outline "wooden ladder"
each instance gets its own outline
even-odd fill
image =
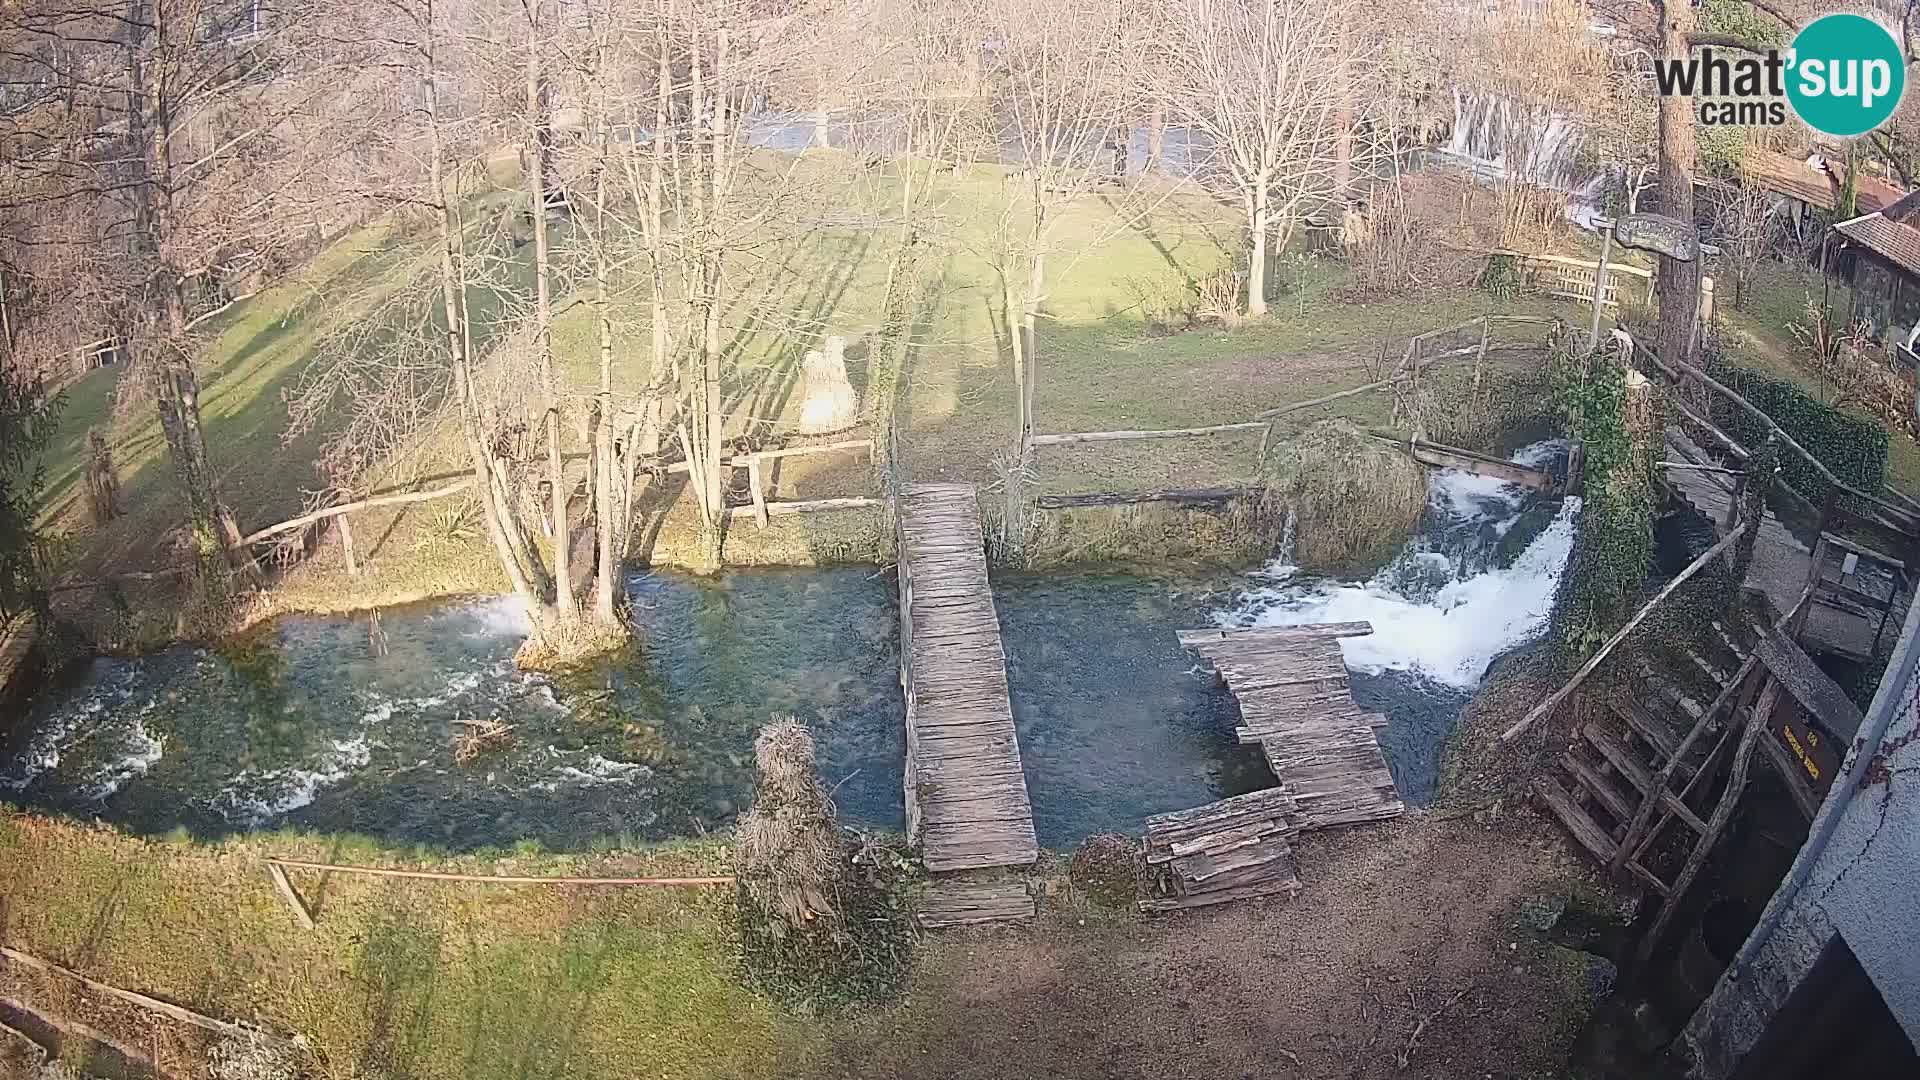
[[[1583,725],[1554,768],[1536,782],[1536,795],[1582,846],[1614,874],[1625,872],[1666,900],[1685,891],[1721,831],[1744,782],[1728,785],[1709,815],[1703,819],[1694,802],[1709,787],[1738,732],[1756,727],[1745,699],[1755,681],[1760,662],[1721,630],[1722,637],[1740,660],[1738,671],[1729,675],[1689,649],[1683,655],[1721,688],[1712,702],[1702,708],[1643,667],[1637,697],[1608,703],[1618,727],[1591,721]],[[1647,854],[1668,826],[1677,821],[1693,834],[1681,870],[1669,881],[1647,866]],[[1742,738],[1739,754],[1751,753],[1751,739]],[[1704,754],[1697,752],[1710,736],[1714,742]],[[1739,722],[1722,723],[1722,715],[1735,716]]]

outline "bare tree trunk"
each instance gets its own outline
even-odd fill
[[[1262,172],[1256,179],[1254,189],[1251,194],[1249,215],[1251,242],[1247,280],[1247,306],[1249,316],[1259,316],[1267,314],[1266,285],[1269,193],[1267,176]]]
[[[1154,108],[1150,121],[1148,132],[1147,158],[1143,172],[1154,172],[1161,168],[1164,156],[1167,113],[1165,105],[1158,105]]]
[[[615,466],[613,447],[614,408],[613,389],[613,329],[609,312],[606,211],[606,171],[609,166],[608,110],[603,88],[607,73],[598,66],[604,59],[604,49],[596,42],[596,69],[595,136],[598,155],[594,189],[594,303],[599,324],[600,370],[598,413],[594,442],[594,507],[597,547],[597,563],[594,596],[594,615],[603,625],[615,626],[616,531],[626,530],[624,515],[616,515],[614,492]]]
[[[1004,267],[1001,274],[1003,307],[1015,385],[1015,449],[1016,455],[1024,450],[1029,427],[1025,413],[1027,400],[1026,385],[1028,376],[1024,332],[1021,313],[1025,307],[1017,300],[1012,267]]]
[[[527,578],[503,520],[506,509],[494,491],[491,455],[481,430],[468,361],[469,330],[462,281],[456,262],[459,246],[452,197],[447,187],[443,157],[445,152],[438,107],[436,54],[432,42],[434,31],[426,26],[425,67],[421,74],[424,108],[430,140],[429,181],[439,206],[441,287],[449,355],[454,377],[456,400],[483,518],[498,559],[514,591],[524,600],[538,632],[542,600]]]
[[[1678,219],[1690,230],[1694,227],[1693,171],[1695,163],[1695,137],[1690,98],[1663,95],[1660,100],[1658,118],[1659,162],[1656,192],[1660,212]],[[1701,269],[1698,256],[1686,262],[1662,256],[1657,281],[1659,316],[1656,351],[1665,358],[1690,363],[1699,303]],[[1689,36],[1694,26],[1694,12],[1688,0],[1662,0],[1660,11],[1664,57],[1684,62],[1690,54]]]
[[[1035,420],[1035,405],[1037,390],[1037,313],[1043,297],[1045,285],[1045,253],[1036,242],[1029,270],[1028,288],[1024,303],[1020,333],[1024,343],[1025,377],[1022,389],[1022,426],[1019,446],[1023,454],[1031,442]]]
[[[220,501],[201,422],[197,380],[188,351],[185,310],[179,274],[167,262],[167,241],[173,224],[173,120],[168,64],[146,64],[139,49],[144,34],[150,34],[156,56],[169,56],[176,28],[164,0],[130,0],[129,13],[127,112],[129,139],[138,154],[134,241],[137,258],[151,266],[147,283],[157,297],[159,312],[150,313],[149,360],[156,368],[156,408],[175,474],[186,494],[190,525],[202,555],[225,571],[242,555],[234,549],[242,536],[232,515]]]
[[[535,343],[548,402],[544,420],[553,531],[554,604],[561,620],[571,620],[578,614],[570,565],[571,534],[568,491],[560,439],[563,392],[553,364],[551,340],[550,256],[547,220],[546,164],[548,156],[548,91],[541,64],[542,0],[531,0],[527,7],[528,37],[525,93],[528,113],[527,184],[532,203],[535,271]]]

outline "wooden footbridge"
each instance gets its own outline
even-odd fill
[[[1259,745],[1276,779],[1275,787],[1148,819],[1145,849],[1148,865],[1156,869],[1159,896],[1141,902],[1146,911],[1165,911],[1299,891],[1289,842],[1302,831],[1391,819],[1405,812],[1376,737],[1386,717],[1362,711],[1352,698],[1339,639],[1373,632],[1368,622],[1181,632],[1179,640],[1213,664],[1239,702],[1243,723],[1235,732],[1241,742]]]
[[[947,925],[1032,914],[1033,906],[1023,881],[995,871],[1033,864],[1039,856],[1032,812],[1012,716],[1003,646],[989,584],[974,486],[964,484],[924,484],[905,488],[898,505],[898,572],[902,629],[901,676],[906,703],[905,803],[909,838],[920,847],[924,864],[937,878],[920,918],[925,925]]]

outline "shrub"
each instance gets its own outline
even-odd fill
[[[1524,277],[1520,256],[1496,253],[1488,257],[1487,264],[1479,280],[1479,287],[1499,300],[1511,300],[1518,296],[1522,289]]]
[[[1342,576],[1371,573],[1407,541],[1426,504],[1427,483],[1424,471],[1401,449],[1383,444],[1345,422],[1330,419],[1309,427],[1297,438],[1280,445],[1269,458],[1265,480],[1264,501],[1272,518],[1283,521],[1289,509],[1296,517],[1296,560],[1305,567]]]
[[[1738,366],[1714,349],[1706,355],[1708,373],[1750,401],[1849,486],[1873,495],[1879,493],[1886,478],[1889,434],[1881,424],[1822,402],[1792,381]],[[1757,448],[1769,434],[1766,424],[1718,394],[1714,397],[1712,420],[1749,449]],[[1829,485],[1816,469],[1797,453],[1782,454],[1780,475],[1788,485],[1816,504],[1824,499]]]

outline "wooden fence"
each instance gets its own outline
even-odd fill
[[[1405,386],[1417,393],[1421,379],[1438,364],[1470,357],[1474,359],[1474,389],[1477,398],[1489,352],[1494,348],[1540,344],[1534,336],[1501,335],[1506,328],[1567,326],[1564,320],[1549,316],[1487,314],[1411,337],[1394,367],[1382,377],[1359,386],[1259,411],[1249,420],[1189,428],[1076,432],[1031,435],[1030,448],[1096,443],[1201,438],[1261,432],[1256,468],[1263,466],[1277,422],[1283,417],[1368,393]],[[1245,488],[1237,485],[1144,492],[1105,492],[1037,496],[1036,506],[1041,509],[1162,502],[1222,502],[1244,492]]]
[[[1522,288],[1557,297],[1572,299],[1590,305],[1594,298],[1597,263],[1556,255],[1527,253],[1500,248],[1491,254],[1512,257],[1519,262]],[[1622,300],[1632,303],[1645,303],[1651,301],[1653,273],[1649,270],[1610,261],[1606,266],[1607,282],[1601,301],[1603,307],[1617,309]]]

